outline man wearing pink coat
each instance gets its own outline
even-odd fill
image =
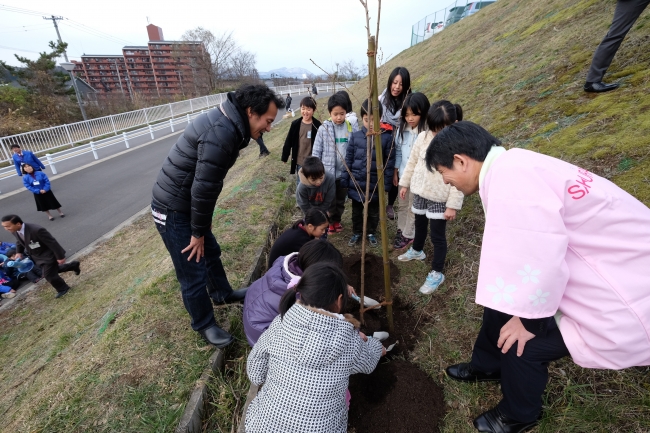
[[[437,134],[427,152],[426,159],[429,168],[438,170],[446,181],[468,196],[479,191],[486,217],[475,302],[485,307],[482,327],[474,348],[471,362],[447,367],[447,375],[458,381],[501,381],[503,398],[499,405],[474,420],[475,427],[481,432],[510,433],[526,431],[536,425],[541,414],[542,397],[548,378],[548,363],[568,355],[580,366],[588,368],[614,369],[650,365],[650,209],[611,182],[576,166],[554,158],[522,149],[505,150],[499,141],[481,127],[470,122],[458,122]]]

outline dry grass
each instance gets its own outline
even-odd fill
[[[83,274],[66,278],[74,289],[64,298],[55,301],[53,290],[45,284],[10,311],[4,312],[0,318],[0,361],[3,366],[0,376],[0,431],[49,432],[127,431],[152,432],[173,431],[196,381],[206,366],[211,350],[190,327],[169,257],[149,217],[145,216],[123,230],[82,261]],[[239,160],[228,175],[214,218],[215,233],[222,247],[224,265],[234,288],[241,285],[258,249],[266,240],[268,227],[280,208],[288,208],[284,191],[294,180],[288,177],[288,167],[279,162],[280,148],[289,123],[266,136],[272,156],[259,159],[256,143],[243,150]],[[220,323],[240,321],[240,306],[217,307],[217,316]],[[229,323],[236,330],[236,323]]]

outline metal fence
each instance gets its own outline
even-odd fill
[[[427,39],[466,17],[466,8],[471,5],[475,5],[473,11],[479,10],[484,6],[494,3],[495,0],[485,1],[457,0],[442,9],[432,13],[423,18],[412,26],[411,47]]]
[[[62,150],[86,142],[99,139],[118,136],[119,133],[144,127],[145,133],[162,124],[167,127],[170,120],[173,125],[175,119],[182,118],[185,122],[187,115],[218,106],[227,98],[226,93],[220,93],[196,98],[114,115],[68,124],[53,127],[0,138],[0,162],[12,162],[11,144],[16,144],[40,155],[57,150]],[[310,86],[304,84],[284,86],[271,87],[278,95],[307,93]],[[336,83],[320,83],[316,85],[319,92],[323,91],[338,90],[352,85],[357,82],[340,82]],[[117,141],[124,141],[121,137]]]

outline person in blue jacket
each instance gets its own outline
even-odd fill
[[[25,163],[22,165],[23,183],[26,188],[34,194],[36,205],[38,211],[46,213],[50,221],[54,220],[54,218],[49,211],[56,209],[62,219],[65,216],[61,210],[61,206],[60,204],[52,192],[50,182],[46,174],[41,171],[36,171],[32,165]]]
[[[22,177],[21,166],[23,164],[28,164],[32,166],[35,171],[40,171],[46,168],[33,152],[21,149],[20,145],[16,144],[12,144],[11,149],[13,152],[13,159],[16,170],[18,175]]]
[[[361,240],[363,232],[363,210],[366,190],[367,170],[367,135],[369,127],[368,100],[364,100],[361,107],[361,115],[363,122],[363,128],[359,131],[353,132],[350,137],[346,151],[345,163],[355,179],[351,179],[348,170],[342,170],[341,183],[342,188],[347,188],[348,196],[352,202],[352,212],[353,234],[347,245],[353,246]],[[372,149],[370,173],[370,185],[369,189],[370,199],[368,205],[367,238],[371,247],[378,245],[375,235],[380,215],[378,188],[384,188],[387,193],[391,189],[395,160],[395,152],[392,148],[393,127],[386,123],[380,123],[380,130],[381,144],[383,153],[384,181],[383,185],[378,185],[377,166],[375,148]],[[379,115],[382,116],[382,107],[380,103],[379,108]]]

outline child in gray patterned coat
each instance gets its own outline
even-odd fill
[[[299,432],[312,433],[347,433],[348,409],[346,405],[346,394],[350,375],[358,373],[369,374],[375,369],[380,358],[387,352],[379,340],[364,335],[358,331],[358,323],[349,315],[338,314],[345,310],[348,294],[346,279],[342,271],[332,263],[317,263],[306,270],[294,290],[287,290],[280,303],[280,314],[258,340],[248,358],[247,371],[252,384],[263,385],[246,412],[245,429],[246,433]]]

